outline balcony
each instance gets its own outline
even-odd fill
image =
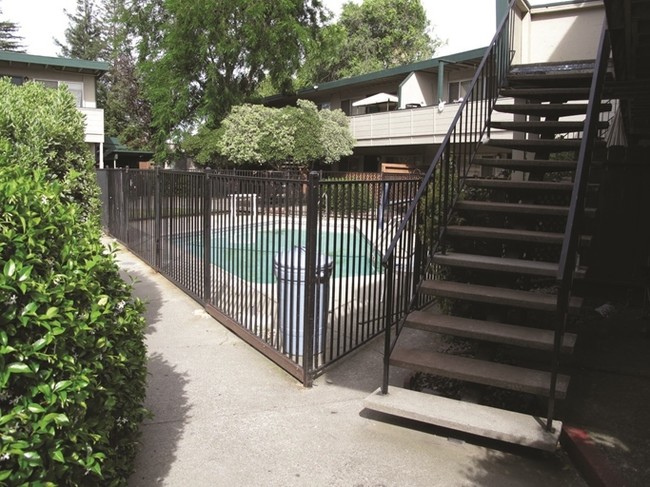
[[[452,121],[458,110],[460,104],[447,104],[441,113],[436,106],[429,106],[421,108],[404,109],[350,117],[350,127],[353,135],[356,139],[359,147],[407,145],[440,143],[446,134]]]
[[[85,142],[92,143],[104,143],[104,110],[96,108],[87,108],[83,107],[78,109],[85,117]]]

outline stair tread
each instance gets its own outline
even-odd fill
[[[493,342],[530,348],[539,350],[552,351],[554,346],[554,331],[524,326],[513,325],[489,321],[466,318],[426,311],[413,311],[406,317],[405,326],[433,332]],[[572,353],[577,336],[572,333],[564,333],[561,350],[564,353]]]
[[[552,312],[557,310],[557,298],[555,294],[548,294],[497,287],[438,280],[427,280],[422,283],[420,290],[424,293],[444,297],[468,300],[493,304],[513,306],[521,308]],[[576,313],[582,305],[583,299],[575,296],[570,298],[569,310]]]
[[[584,122],[580,121],[494,121],[490,123],[490,127],[498,129],[534,133],[555,133],[578,132],[583,130],[584,126]],[[597,129],[605,129],[610,125],[605,120],[597,124]]]
[[[516,181],[504,179],[469,178],[468,178],[465,179],[465,184],[469,186],[510,189],[533,189],[544,190],[571,191],[573,188],[573,183],[571,182],[534,181]]]
[[[503,139],[493,138],[486,142],[486,145],[490,147],[497,147],[513,149],[517,149],[530,152],[539,151],[558,152],[571,151],[575,151],[579,150],[582,142],[580,139]],[[599,142],[604,146],[604,141]],[[598,146],[599,141],[595,142]]]
[[[466,225],[449,225],[447,228],[447,235],[456,236],[463,236],[479,238],[497,238],[501,239],[554,244],[562,244],[565,236],[561,233],[507,228]],[[589,243],[592,237],[584,234],[581,238],[582,243]]]
[[[364,400],[364,407],[371,410],[395,416],[401,417],[479,436],[552,452],[556,449],[562,425],[560,421],[553,421],[553,429],[549,432],[542,427],[543,420],[537,417],[511,411],[456,400],[391,386],[388,390],[388,394],[382,394],[380,388]]]
[[[539,215],[548,215],[567,216],[569,208],[565,206],[547,205],[541,205],[522,203],[508,203],[484,201],[463,200],[456,202],[455,209],[460,210],[477,211],[496,212]],[[586,214],[591,215],[595,214],[595,208],[588,208],[584,210]]]
[[[463,267],[484,270],[490,270],[501,272],[517,273],[550,277],[556,276],[558,271],[558,263],[535,261],[513,258],[489,256],[452,252],[450,252],[445,255],[439,254],[434,255],[433,260],[435,264]]]
[[[511,104],[506,104],[496,104],[493,109],[498,112],[516,114],[526,114],[538,116],[568,116],[586,114],[588,105],[585,103],[570,103],[564,104],[558,103],[540,104],[536,103],[526,104],[517,103]],[[599,109],[600,112],[611,111],[612,107],[609,103],[601,103]]]
[[[589,93],[589,86],[581,86],[579,87],[536,87],[532,88],[526,87],[508,87],[500,90],[501,96],[507,97],[533,99],[538,100],[565,99],[588,99]]]
[[[575,170],[578,161],[572,160],[552,160],[530,159],[500,159],[492,158],[486,159],[478,158],[474,160],[476,164],[483,166],[506,168],[516,170],[520,170],[526,172],[533,170],[541,170],[545,169],[551,171],[556,171]]]
[[[460,380],[543,396],[549,396],[551,376],[549,372],[454,355],[404,346],[399,341],[390,356],[390,363],[395,366]],[[556,398],[565,399],[570,379],[567,375],[557,374]]]
[[[448,235],[453,235],[472,236],[486,238],[500,238],[513,240],[532,241],[548,243],[562,243],[565,235],[561,233],[504,228],[489,227],[466,225],[448,225],[447,229]]]

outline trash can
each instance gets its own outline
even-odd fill
[[[292,355],[303,356],[303,336],[305,325],[305,292],[307,284],[306,267],[307,257],[305,248],[296,246],[289,250],[279,252],[275,257],[273,269],[278,285],[278,317],[283,346],[283,352]],[[333,267],[333,259],[327,256],[318,255],[316,260],[314,308],[314,354],[323,353],[326,333],[329,290],[329,282]]]

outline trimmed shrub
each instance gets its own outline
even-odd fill
[[[146,380],[142,304],[131,297],[131,289],[120,277],[114,259],[101,243],[96,225],[89,220],[82,221],[79,206],[62,198],[62,184],[46,180],[43,170],[0,165],[0,332],[0,481],[13,485],[49,482],[71,485],[124,485],[132,468],[139,425],[146,413],[142,405]]]
[[[338,178],[328,179],[323,185],[323,192],[327,197],[327,202],[329,210],[336,213],[345,214],[361,211],[367,211],[371,209],[375,206],[375,201],[370,186],[366,183]]]
[[[112,251],[105,249],[100,240],[96,184],[92,166],[92,158],[83,139],[83,121],[69,92],[48,90],[33,83],[17,89],[0,80],[0,92],[3,102],[0,112],[0,485],[125,485],[133,467],[139,424],[147,413],[143,406],[146,376],[143,305],[132,297],[132,288],[121,279]]]
[[[83,117],[76,107],[73,96],[66,88],[50,89],[34,82],[19,86],[12,85],[7,79],[0,79],[0,98],[2,105],[0,112],[0,153],[5,153],[5,160],[13,164],[24,164],[30,167],[35,166],[46,168],[50,178],[61,181],[64,194],[81,205],[83,217],[99,218],[99,192],[94,171],[94,157],[84,139],[84,122]]]

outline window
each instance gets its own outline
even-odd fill
[[[76,106],[80,109],[83,105],[83,82],[59,81],[39,79],[34,79],[34,81],[40,83],[48,88],[55,89],[59,88],[61,86],[65,86],[72,94],[76,102]]]
[[[469,90],[471,84],[471,80],[461,80],[459,81],[453,81],[448,84],[448,102],[452,102],[454,103],[462,101],[466,97]]]
[[[16,76],[4,74],[0,74],[0,78],[9,78],[11,83],[11,84],[15,85],[19,85],[18,86],[23,84],[25,80],[25,78],[21,76]]]

